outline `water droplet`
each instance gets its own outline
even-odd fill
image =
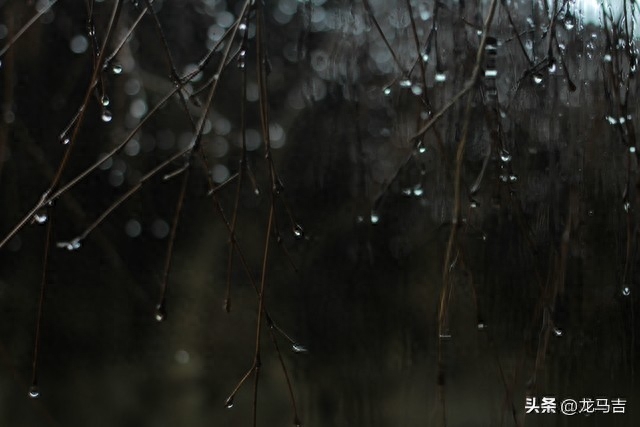
[[[296,343],[292,345],[292,350],[296,353],[308,353],[308,351],[307,347],[304,346]]]
[[[630,203],[629,201],[625,201],[623,205],[623,208],[625,212],[629,212],[631,207]]]
[[[636,151],[636,147],[634,146],[630,146],[629,148],[629,152],[631,153],[635,153]]]
[[[508,182],[508,176],[506,175],[500,175],[499,178],[502,182]]]
[[[109,105],[110,104],[110,100],[108,96],[106,95],[102,95],[101,100],[101,104],[105,107]]]
[[[242,32],[246,31],[247,27],[246,23],[244,22],[243,22],[238,26],[238,30],[241,32]]]
[[[110,122],[112,119],[112,113],[107,109],[103,109],[101,117],[102,121],[106,123]]]
[[[411,196],[412,192],[412,189],[410,188],[406,188],[402,189],[402,194],[406,196]]]
[[[230,409],[234,406],[233,396],[230,396],[225,402],[225,408]]]
[[[537,73],[533,75],[533,80],[535,84],[541,84],[543,81],[543,76],[538,73]]]
[[[380,218],[377,212],[372,211],[370,217],[371,222],[372,224],[376,224],[379,222]]]
[[[257,187],[255,188],[254,189],[254,195],[258,196],[260,195],[260,191]]]
[[[571,30],[574,28],[575,24],[575,22],[571,19],[566,19],[564,23],[564,25],[567,30]]]
[[[548,66],[548,69],[549,73],[555,73],[555,72],[557,69],[557,65],[555,60],[551,60]]]
[[[59,248],[66,249],[69,251],[74,251],[80,248],[81,246],[81,239],[79,238],[74,238],[73,240],[69,241],[63,241],[57,242],[56,246]]]
[[[512,159],[512,157],[508,151],[504,150],[502,150],[500,154],[500,157],[503,162],[507,163],[511,161]]]
[[[28,396],[33,399],[38,398],[41,396],[40,391],[37,385],[35,384],[34,384],[30,386],[28,390]]]
[[[486,69],[484,74],[485,78],[496,78],[498,74],[497,70],[495,69]]]
[[[427,53],[423,53],[421,56],[422,61],[426,63],[429,59],[429,55]]]
[[[390,95],[392,91],[391,92],[391,87],[385,87],[383,91],[383,92],[385,96],[389,96]]]
[[[293,233],[296,239],[302,239],[304,236],[304,231],[301,225],[297,224],[296,223],[293,229]]]
[[[595,216],[594,215],[594,211],[595,210],[591,209],[588,211],[588,215],[591,217]]]
[[[416,84],[411,87],[411,91],[414,95],[419,96],[423,93],[423,90],[421,86],[417,84]]]
[[[559,337],[563,336],[564,332],[559,328],[558,327],[554,327],[553,330],[554,335],[558,337]]]
[[[240,51],[238,55],[237,64],[238,68],[242,69],[245,68],[246,58],[246,49],[245,51],[244,49]]]
[[[404,88],[408,88],[411,87],[412,84],[410,79],[406,78],[408,79],[403,79],[399,81],[399,83],[400,87]]]
[[[476,201],[471,201],[470,206],[470,207],[474,209],[478,207],[476,206],[478,206]]]
[[[435,81],[441,83],[446,81],[446,74],[443,72],[437,72],[435,75]]]
[[[606,116],[606,119],[609,124],[614,125],[618,123],[618,120],[615,118],[611,116]]]
[[[156,308],[154,316],[156,321],[158,322],[162,322],[166,320],[167,314],[166,309],[164,303],[161,303],[156,306]]]
[[[119,64],[113,64],[111,68],[111,70],[114,75],[118,75],[122,74],[123,70],[122,66]]]
[[[48,215],[47,208],[43,207],[36,212],[33,217],[33,222],[37,223],[38,224],[44,224],[46,223],[48,219]]]
[[[512,173],[509,177],[509,181],[512,182],[516,182],[518,178],[517,175],[513,174]]]
[[[413,189],[413,195],[417,197],[419,197],[423,195],[424,191],[421,185],[416,185]]]
[[[70,140],[71,139],[67,136],[63,135],[60,139],[60,143],[63,145],[65,145],[69,144]]]
[[[479,321],[477,324],[477,329],[480,330],[485,330],[487,327],[486,323]]]
[[[621,291],[623,296],[629,296],[631,292],[631,290],[629,286],[624,286]]]
[[[612,56],[608,53],[604,55],[603,60],[605,62],[612,62]]]

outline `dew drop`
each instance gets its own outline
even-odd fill
[[[370,217],[371,222],[372,224],[376,224],[379,222],[380,218],[377,212],[372,211]]]
[[[487,327],[486,323],[482,322],[484,321],[479,321],[477,324],[477,329],[480,330],[485,330]]]
[[[385,96],[389,96],[390,95],[392,91],[391,92],[391,87],[385,87],[383,91],[383,92]]]
[[[470,206],[470,207],[474,209],[478,207],[476,206],[478,206],[476,201],[471,201]]]
[[[534,83],[539,85],[540,84],[543,82],[543,79],[541,75],[537,73],[533,75],[533,79]]]
[[[623,205],[623,208],[625,212],[629,212],[631,207],[630,202],[626,201],[625,201]]]
[[[500,156],[501,160],[506,163],[510,162],[512,159],[512,157],[508,151],[504,150],[502,150]]]
[[[509,177],[509,182],[516,182],[518,178],[517,175],[513,174],[512,173]]]
[[[246,31],[247,27],[246,23],[242,22],[238,27],[238,29],[241,33],[242,32]]]
[[[292,345],[292,351],[296,353],[308,353],[308,351],[307,347],[296,343]]]
[[[38,224],[44,224],[46,223],[48,219],[48,215],[47,208],[41,208],[34,214],[33,218],[33,222],[37,223]]]
[[[557,69],[557,65],[554,59],[549,63],[548,68],[549,73],[555,73]]]
[[[500,175],[499,178],[501,181],[505,183],[508,182],[509,177],[506,175]]]
[[[567,30],[571,30],[574,28],[575,24],[575,22],[571,19],[567,19],[566,21],[565,19],[564,25]]]
[[[111,68],[111,70],[114,75],[118,75],[122,74],[123,70],[122,66],[119,64],[113,64]]]
[[[101,100],[101,104],[105,107],[106,107],[110,104],[110,100],[108,96],[106,95],[102,95]]]
[[[167,314],[166,309],[164,305],[164,303],[161,303],[156,306],[156,308],[154,316],[156,321],[158,322],[162,322],[166,320]]]
[[[612,56],[608,53],[603,56],[603,61],[606,62],[612,62]]]
[[[28,390],[28,396],[33,399],[39,398],[41,394],[40,395],[40,391],[37,385],[35,384],[34,384],[30,386]]]
[[[301,225],[297,224],[296,224],[293,229],[293,233],[296,239],[302,239],[304,236],[304,231]]]
[[[634,146],[630,146],[629,148],[629,152],[631,153],[635,153],[636,151],[636,147]]]
[[[614,125],[618,123],[618,121],[615,117],[611,116],[606,116],[606,119],[609,124]]]
[[[101,117],[102,121],[106,123],[110,122],[112,119],[112,113],[107,109],[103,109]]]
[[[66,249],[69,251],[74,251],[80,248],[81,246],[80,238],[74,238],[73,240],[69,241],[63,241],[57,242],[56,246],[59,248]]]
[[[413,189],[413,195],[417,197],[419,197],[423,195],[424,191],[421,185],[416,185]]]
[[[404,80],[400,80],[399,85],[403,88],[407,88],[411,87],[412,84],[410,79],[402,79]]]
[[[411,91],[414,95],[418,96],[422,95],[423,91],[422,87],[421,86],[416,84],[411,87]]]
[[[554,327],[553,330],[554,335],[558,337],[559,337],[563,336],[564,332],[559,328],[558,327]]]
[[[624,286],[621,291],[623,296],[629,296],[631,292],[631,290],[629,286]]]
[[[70,138],[66,136],[64,136],[60,139],[60,143],[63,145],[68,145],[70,141]]]
[[[447,77],[445,73],[443,72],[437,72],[435,75],[435,81],[440,83],[445,82]]]
[[[234,405],[233,396],[230,396],[225,402],[225,408],[229,409],[233,408]]]
[[[429,55],[427,53],[423,53],[421,56],[422,61],[426,63],[429,59]]]

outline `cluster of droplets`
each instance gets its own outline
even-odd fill
[[[59,248],[65,249],[69,251],[73,251],[78,250],[81,246],[81,240],[79,237],[73,239],[69,241],[60,241],[55,245]]]

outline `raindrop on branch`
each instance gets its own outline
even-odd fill
[[[103,109],[102,113],[101,118],[103,122],[107,123],[111,121],[113,117],[111,112],[107,109]]]
[[[553,332],[556,337],[560,337],[564,335],[564,333],[560,328],[556,327],[554,327],[553,330]]]
[[[512,159],[512,157],[508,151],[504,150],[502,150],[500,154],[501,161],[507,163],[511,161]]]
[[[292,351],[299,354],[304,353],[308,353],[308,351],[307,347],[304,346],[296,343],[292,345]]]
[[[46,223],[48,219],[48,215],[47,208],[43,207],[36,212],[33,217],[33,222],[41,225]]]
[[[625,296],[625,297],[630,295],[631,291],[630,287],[628,286],[624,286],[621,291],[622,295]]]
[[[30,386],[28,390],[28,396],[33,399],[39,398],[41,394],[40,395],[40,391],[37,385],[35,384],[34,384]]]
[[[482,321],[478,321],[477,325],[477,329],[480,331],[485,330],[487,327],[486,323],[485,323]]]
[[[102,106],[106,107],[109,106],[110,102],[110,100],[108,96],[106,95],[102,95],[101,100],[101,102]]]
[[[391,87],[385,87],[383,91],[383,92],[385,96],[389,96],[390,95],[392,91],[391,92]]]
[[[537,73],[533,75],[533,79],[534,83],[538,85],[542,83],[543,81],[543,77],[538,73]]]
[[[370,217],[371,222],[372,224],[376,224],[379,222],[380,218],[378,214],[374,211],[372,211]]]
[[[233,408],[234,404],[233,396],[230,396],[225,402],[225,408],[229,409]]]
[[[445,82],[447,77],[445,73],[441,71],[438,71],[435,75],[435,80],[436,82],[441,83]]]
[[[111,68],[111,70],[114,75],[118,75],[122,74],[123,70],[122,66],[119,64],[113,64]]]
[[[156,321],[158,322],[162,322],[166,320],[167,314],[166,309],[164,303],[161,303],[156,306],[156,308],[154,316]]]
[[[56,246],[59,248],[66,249],[69,251],[74,251],[80,248],[81,247],[80,238],[74,238],[73,240],[69,241],[63,241],[57,242]]]
[[[412,84],[410,79],[401,79],[399,83],[400,87],[404,88],[408,88],[411,87]]]
[[[304,237],[304,231],[301,225],[297,224],[296,223],[293,229],[293,233],[296,239],[300,240],[301,239]]]

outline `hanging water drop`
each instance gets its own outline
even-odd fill
[[[70,138],[66,136],[64,136],[60,139],[60,143],[63,145],[68,145],[70,141]]]
[[[102,121],[106,123],[110,122],[112,119],[112,113],[107,109],[103,109],[101,117]]]
[[[424,191],[421,185],[417,184],[413,189],[413,195],[417,197],[418,197],[422,196]]]
[[[612,56],[608,53],[604,55],[603,60],[605,62],[612,62]]]
[[[629,286],[624,286],[621,291],[623,296],[629,296],[631,292],[631,290]]]
[[[502,150],[500,154],[501,161],[507,163],[511,161],[512,159],[512,157],[508,151],[504,150]]]
[[[623,205],[623,207],[624,211],[628,213],[630,211],[631,205],[629,201],[625,201]]]
[[[245,63],[246,53],[246,49],[245,51],[244,49],[240,51],[238,55],[237,64],[238,68],[243,69],[245,68]]]
[[[380,218],[378,214],[374,211],[372,211],[370,217],[371,222],[372,224],[376,224],[379,222]]]
[[[304,231],[301,225],[297,224],[294,225],[293,231],[294,237],[297,239],[302,239],[304,236]]]
[[[571,30],[574,28],[575,24],[576,23],[572,20],[574,19],[565,19],[564,25],[567,30]]]
[[[554,327],[553,330],[553,332],[556,337],[560,337],[563,336],[564,332],[559,328],[558,327]]]
[[[539,85],[540,84],[543,82],[543,77],[539,74],[537,73],[533,75],[533,79],[534,83]]]
[[[429,59],[429,55],[427,53],[423,53],[421,56],[422,61],[426,63]]]
[[[69,241],[65,241],[57,242],[56,246],[59,248],[66,249],[69,251],[74,251],[80,248],[81,246],[81,239],[79,238],[74,238],[73,240]]]
[[[108,96],[106,95],[102,95],[101,100],[100,99],[102,106],[106,107],[109,106],[110,102],[110,100]]]
[[[549,74],[550,73],[555,73],[555,72],[557,69],[557,65],[555,60],[553,59],[549,62],[548,67]]]
[[[225,408],[230,409],[234,406],[233,396],[230,396],[225,402]]]
[[[635,153],[636,151],[636,147],[634,146],[630,146],[629,148],[629,152],[631,153]]]
[[[403,79],[399,81],[399,83],[400,87],[404,88],[408,88],[411,87],[412,84],[410,79],[406,78],[408,79]]]
[[[296,353],[308,353],[308,349],[304,346],[296,343],[292,345],[292,351]]]
[[[123,70],[122,66],[119,64],[113,64],[111,68],[111,70],[114,75],[118,75],[122,74]]]
[[[40,393],[38,386],[35,384],[34,384],[30,386],[28,390],[28,396],[33,399],[39,398],[41,394]]]
[[[487,327],[486,323],[485,323],[482,321],[478,321],[477,325],[477,329],[481,331],[486,329]]]
[[[156,308],[154,316],[156,321],[158,322],[162,322],[166,320],[167,314],[166,309],[164,303],[161,303],[156,306]]]
[[[512,174],[510,175],[509,176],[509,182],[516,182],[518,178],[517,176],[518,175]]]
[[[445,82],[447,77],[445,73],[441,71],[440,71],[435,74],[435,81],[439,83]]]
[[[48,215],[47,208],[43,207],[36,212],[33,217],[33,222],[34,222],[41,225],[46,223],[48,219]]]

